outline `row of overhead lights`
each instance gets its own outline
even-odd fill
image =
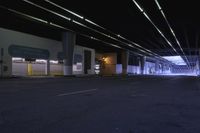
[[[69,30],[67,31],[75,32],[73,31],[72,30],[65,28],[67,27],[64,27],[60,25],[56,24],[52,22],[49,22],[45,20],[32,16],[18,11],[8,8],[6,8],[2,6],[0,6],[2,8],[14,13],[22,16],[33,20],[36,21],[46,24],[48,24],[54,27],[59,28],[65,30]],[[78,33],[76,32],[78,34],[85,37],[89,38],[93,40],[99,41],[114,47],[118,48],[123,49],[123,48],[117,45],[103,41],[103,40],[93,37],[87,35],[82,33]]]
[[[45,1],[52,5],[53,5],[71,14],[79,18],[84,20],[89,23],[98,27],[105,30],[105,28],[88,19],[87,19],[82,16],[78,14],[63,7],[49,0],[43,0]]]
[[[144,10],[139,4],[136,0],[132,0],[137,7],[148,20],[154,27],[158,32],[165,40],[170,47],[179,55],[179,54],[176,49],[175,49],[171,43],[163,33],[156,25],[147,14]],[[156,0],[155,0],[156,4],[158,7],[158,8],[161,12],[161,13],[165,20],[168,26],[176,41],[184,56],[188,63],[189,66],[189,62],[186,56],[185,55],[185,54],[180,44],[180,43],[177,38],[166,17],[158,1]]]
[[[170,42],[165,36],[163,33],[156,25],[147,14],[142,7],[138,4],[136,0],[132,0],[137,7],[148,20],[154,27],[158,32],[165,40],[172,49],[178,54],[178,53],[171,43]]]
[[[60,17],[69,21],[71,21],[76,24],[91,30],[102,35],[119,42],[133,48],[137,49],[142,52],[148,54],[152,56],[158,56],[160,58],[162,57],[157,54],[143,47],[138,44],[127,39],[118,34],[112,33],[114,34],[118,37],[125,40],[129,42],[129,43],[124,42],[120,40],[115,37],[112,37],[112,36],[99,31],[88,26],[77,21],[73,20],[72,19],[60,14],[48,9],[43,7],[28,0],[22,0],[25,2],[32,5],[44,10]],[[85,18],[82,16],[67,9],[49,0],[44,0],[47,2],[63,10],[68,12],[69,13],[70,13],[75,16],[86,21],[87,22],[100,28],[105,30],[107,29],[97,24],[90,20]],[[140,47],[141,48],[137,48],[135,46]],[[93,37],[90,38],[93,39]],[[136,45],[134,46],[132,45]],[[130,43],[132,44],[129,44]],[[143,49],[145,50],[142,50]]]
[[[42,22],[40,23],[48,24],[55,27],[65,30],[66,30],[70,31],[75,32],[67,28],[60,25],[56,24],[52,22],[47,21],[40,18],[35,17],[21,12],[5,7],[0,5],[0,8],[2,8],[14,13],[20,15],[29,19],[31,19],[35,21]],[[78,34],[84,36],[93,40],[95,40],[109,45],[117,48],[123,49],[125,49],[117,45],[107,42],[104,41],[100,39],[93,37],[92,37],[88,35],[76,32]],[[72,21],[69,17],[69,20],[67,17],[52,11],[52,10],[47,9],[43,7],[41,8],[46,10],[44,11],[48,11],[52,13],[61,17],[70,21],[70,20],[75,23],[79,23],[76,21]],[[146,53],[159,59],[163,59],[162,57],[158,55],[159,56],[156,56],[141,49],[137,49],[144,53]],[[135,48],[135,47],[129,44],[126,44],[129,46]],[[134,53],[141,56],[144,56],[138,53]],[[123,38],[122,36],[118,35],[117,35],[118,37]]]
[[[162,15],[166,22],[170,30],[176,41],[176,42],[181,50],[182,54],[183,52],[184,57],[188,63],[189,67],[191,67],[187,57],[186,56],[182,48],[178,39],[177,38],[177,37],[170,24],[162,8],[158,1],[159,0],[155,0],[155,2]]]
[[[111,33],[112,34],[116,35],[116,36],[129,42],[136,46],[146,50],[146,51],[151,52],[151,51],[145,48],[144,48],[138,44],[131,41],[118,34],[116,34],[97,24],[90,20],[85,18],[82,16],[67,9],[49,0],[44,0],[47,2],[63,10],[68,12],[69,13],[70,13],[75,16],[86,21],[87,22],[88,22],[93,25],[98,27]],[[113,38],[111,39],[118,40],[115,38],[110,36],[106,36],[111,38]]]

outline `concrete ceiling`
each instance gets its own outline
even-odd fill
[[[44,1],[32,0],[28,2],[32,2],[42,7],[63,15],[88,26],[94,29],[116,38],[127,43],[128,42],[115,36],[119,34],[127,39],[140,45],[143,47],[161,55],[176,55],[176,54],[154,27],[139,10],[132,0],[100,0],[102,1],[86,0],[82,1],[78,0],[52,0],[54,3],[81,15],[107,29],[105,30],[91,25],[69,13]],[[123,44],[117,41],[101,35],[89,29],[68,21],[57,15],[21,0],[7,0],[5,1],[1,1],[0,15],[1,19],[0,23],[0,27],[4,27],[34,34],[51,38],[58,40],[61,40],[61,29],[50,26],[47,24],[42,24],[35,21],[35,22],[7,9],[10,9],[42,19],[49,22],[57,24],[82,34],[95,37],[102,40],[122,47],[126,49],[130,49],[139,52],[133,48]],[[200,53],[198,51],[199,47],[199,40],[200,22],[198,14],[200,12],[200,8],[198,8],[198,1],[164,0],[159,1],[162,8],[184,51],[185,55],[196,55]],[[171,33],[154,0],[137,0],[137,1],[156,25],[162,32],[178,52],[178,54],[183,55],[176,41]],[[92,40],[84,36],[80,35],[78,37],[78,43],[87,45],[101,51],[105,50],[109,51],[115,49],[102,42]],[[193,50],[197,52],[191,52]]]

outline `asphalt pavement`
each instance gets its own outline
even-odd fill
[[[184,76],[120,76],[118,77],[79,77],[38,78],[26,78],[0,79],[0,133],[200,133],[200,77]]]

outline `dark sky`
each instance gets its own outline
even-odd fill
[[[154,49],[158,51],[165,49],[171,49],[169,46],[152,25],[144,16],[138,9],[131,0],[76,0],[51,0],[54,2],[83,16],[93,21],[111,31],[117,34],[122,35],[128,39],[137,43],[149,49]],[[198,40],[200,28],[200,19],[199,21],[200,14],[200,10],[199,5],[197,0],[192,0],[188,1],[182,0],[159,0],[160,5],[161,5],[166,16],[171,25],[172,28],[176,34],[179,41],[180,41],[182,48],[187,49],[195,49],[199,48]],[[54,29],[50,29],[34,22],[20,18],[15,15],[6,15],[9,13],[3,9],[1,9],[1,27],[9,27],[16,28],[22,30],[27,30],[31,31],[36,34],[40,34],[47,35],[47,31],[49,36],[59,39],[60,35],[58,31]],[[18,0],[2,0],[0,4],[7,7],[50,21],[61,24],[74,30],[77,30],[86,33],[93,34],[87,30],[76,25],[64,21],[60,18],[56,16],[30,5]],[[174,46],[178,51],[178,46],[175,41],[168,27],[156,5],[154,0],[136,0],[142,6],[149,16]],[[29,0],[31,1],[62,14],[73,18],[73,16],[47,4],[47,3],[37,0]],[[105,41],[111,41],[106,39],[105,39]]]

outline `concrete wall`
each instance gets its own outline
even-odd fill
[[[61,64],[51,64],[50,67],[50,75],[63,75],[63,65]]]
[[[155,70],[155,63],[146,61],[145,64],[145,73],[143,74],[155,74],[156,73]]]
[[[128,65],[127,68],[127,73],[130,74],[140,74],[140,66],[138,66]],[[116,67],[116,74],[122,74],[122,64],[117,64]]]
[[[100,74],[107,75],[122,74],[122,64],[117,64],[117,54],[115,53],[102,53],[100,54],[96,54],[96,58],[100,60],[103,60],[103,58],[105,59],[104,64],[100,64],[103,66],[101,66],[101,70]],[[132,74],[140,74],[140,66],[128,65],[127,69],[127,73]]]
[[[0,28],[0,49],[3,48],[4,50],[3,62],[3,66],[7,66],[8,68],[8,70],[3,72],[3,75],[6,76],[11,76],[12,74],[12,57],[9,55],[8,50],[9,46],[14,45],[23,46],[27,47],[44,49],[49,51],[50,55],[49,59],[52,60],[58,60],[57,58],[58,52],[62,52],[62,42],[49,39],[36,36],[19,32]],[[84,47],[76,46],[75,47],[75,53],[83,54],[84,49],[89,49]],[[95,62],[95,51],[91,49],[88,50],[91,50],[92,52],[92,66],[94,66]],[[92,67],[90,71],[89,69],[90,74],[94,74],[94,67]],[[83,74],[83,70],[82,72],[73,72],[76,74]],[[1,72],[0,70],[0,74],[1,76]]]
[[[27,76],[28,74],[28,63],[26,62],[13,62],[12,65],[12,75],[19,76]],[[45,68],[46,64],[36,63],[31,63],[32,67],[32,76],[40,76],[45,75]],[[63,66],[60,64],[51,64],[50,67],[50,75],[63,75]]]
[[[28,74],[28,64],[26,63],[12,63],[12,74],[18,76],[18,75],[23,76],[27,76]]]
[[[29,47],[40,48],[49,50],[50,54],[50,59],[56,60],[57,58],[57,52],[62,50],[61,47],[61,42],[60,42],[53,40],[48,39],[35,36],[23,33],[0,28],[0,48],[2,48],[4,49],[3,64],[4,66],[8,66],[8,71],[4,72],[4,76],[8,76],[12,75],[12,57],[9,55],[8,50],[9,46],[12,45],[16,45]]]
[[[126,71],[130,74],[140,74],[140,67],[138,66],[128,65],[128,70]]]
[[[117,64],[116,67],[116,74],[122,74],[122,64]]]
[[[81,55],[83,59],[82,62],[76,63],[78,64],[73,64],[73,74],[84,74],[84,59],[85,61],[84,56],[84,51],[87,50],[91,51],[91,69],[88,70],[88,74],[95,74],[95,50],[93,49],[88,48],[79,46],[75,46],[74,52],[74,56],[76,54]],[[81,66],[81,70],[80,68]],[[80,69],[77,69],[78,68]]]

